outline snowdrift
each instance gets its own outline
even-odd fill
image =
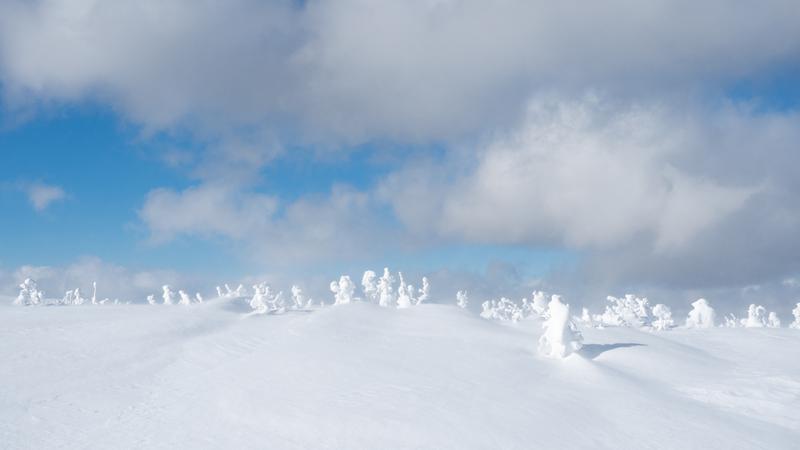
[[[800,334],[794,329],[748,328],[680,329],[659,333],[624,327],[593,328],[579,324],[584,346],[565,359],[548,359],[537,351],[544,319],[532,316],[515,323],[488,321],[455,306],[424,304],[404,310],[359,302],[274,315],[244,314],[224,299],[181,307],[126,305],[28,308],[0,306],[0,442],[4,448],[283,448],[580,449],[794,449],[800,440]]]

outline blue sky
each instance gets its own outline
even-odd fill
[[[481,286],[486,295],[516,294],[537,286],[589,299],[628,289],[684,298],[703,292],[738,299],[757,286],[772,302],[788,302],[800,270],[800,186],[795,169],[800,162],[800,33],[795,3],[775,0],[759,7],[713,0],[694,12],[669,2],[628,5],[610,4],[590,15],[536,1],[361,2],[354,1],[193,3],[66,1],[10,1],[0,2],[0,288],[11,291],[21,276],[35,275],[60,280],[58,288],[96,275],[138,297],[164,281],[200,286],[224,281],[268,278],[284,284],[303,278],[324,290],[326,278],[386,265],[439,278],[449,291],[461,285]]]

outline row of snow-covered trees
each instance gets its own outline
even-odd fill
[[[427,278],[423,277],[419,289],[407,282],[402,273],[393,274],[385,267],[380,277],[372,270],[365,271],[361,279],[360,292],[349,276],[344,275],[330,283],[330,289],[333,295],[333,305],[342,305],[357,301],[374,303],[383,307],[407,308],[427,302],[430,298],[430,285]],[[586,307],[575,320],[585,325],[598,327],[619,326],[665,330],[676,326],[671,309],[663,304],[651,305],[647,298],[633,295],[620,297],[608,296],[605,310],[600,314],[590,314]],[[307,297],[299,286],[292,285],[290,298],[285,298],[282,291],[275,291],[265,282],[253,286],[252,298],[242,284],[233,290],[228,284],[216,288],[218,298],[250,298],[249,305],[256,313],[279,313],[294,309],[306,309],[316,306],[326,306],[324,301],[317,303]],[[732,314],[725,315],[719,321],[715,311],[705,299],[700,299],[692,303],[692,308],[683,324],[686,328],[708,328],[716,326],[733,327],[781,327],[781,321],[774,311],[768,312],[763,306],[752,304],[741,319]],[[525,298],[519,303],[504,297],[497,300],[488,300],[482,303],[480,316],[489,319],[515,322],[531,316],[547,318],[548,306],[550,302],[543,291],[534,291],[530,300]],[[47,300],[34,279],[27,278],[19,285],[20,291],[14,303],[18,305],[69,305],[121,303],[107,299],[97,300],[97,283],[92,283],[92,296],[86,299],[79,288],[66,291],[62,298]],[[174,291],[169,285],[163,285],[160,300],[153,295],[146,296],[148,304],[183,305],[203,303],[204,299],[198,292],[192,295],[183,290]],[[467,309],[469,302],[467,291],[458,291],[456,295],[456,306]],[[800,302],[792,311],[793,320],[788,327],[800,329]]]
[[[620,326],[666,330],[677,326],[670,308],[663,304],[651,305],[647,298],[628,294],[623,297],[608,296],[605,310],[600,314],[590,314],[587,308],[583,308],[581,315],[575,318],[576,321],[593,327]],[[717,326],[754,328],[758,327],[781,328],[781,322],[775,311],[767,312],[763,306],[751,304],[744,318],[739,319],[733,314],[724,315],[722,322],[718,321],[716,313],[707,300],[701,298],[692,303],[692,308],[683,324],[685,328],[709,328]],[[531,301],[524,297],[520,304],[507,298],[483,302],[481,316],[488,319],[515,322],[528,317],[547,317],[547,302],[545,293],[534,290]],[[800,329],[800,302],[792,311],[794,320],[788,327]],[[457,295],[457,303],[462,302]]]
[[[67,290],[61,299],[46,299],[44,293],[38,286],[35,280],[27,277],[19,286],[20,290],[14,302],[15,305],[33,306],[34,305],[78,305],[87,304],[98,305],[110,303],[117,304],[121,302],[117,299],[112,301],[108,298],[98,300],[97,295],[97,282],[92,282],[92,295],[88,298],[84,297],[80,288],[76,288],[71,290]]]

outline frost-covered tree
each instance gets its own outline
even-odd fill
[[[162,297],[164,305],[173,305],[175,302],[175,294],[169,285],[162,285]]]
[[[69,290],[65,292],[65,294],[60,303],[63,305],[82,305],[85,300],[82,296],[79,287],[74,290]]]
[[[378,286],[376,282],[377,277],[375,272],[371,270],[364,271],[361,282],[364,298],[367,302],[377,303],[379,298]]]
[[[800,329],[800,303],[797,303],[795,308],[792,311],[792,312],[794,319],[792,323],[790,324],[790,328],[799,329]]]
[[[421,304],[429,299],[430,291],[430,286],[427,277],[422,277],[422,286],[419,290],[419,296],[417,299],[416,304]]]
[[[774,312],[769,312],[768,316],[767,325],[770,328],[780,328],[781,326],[781,322],[779,318],[775,312],[773,311]]]
[[[652,309],[652,315],[656,319],[652,321],[652,325],[654,329],[662,331],[671,328],[674,324],[672,317],[671,309],[667,306],[662,304],[656,304]]]
[[[582,310],[580,320],[583,323],[589,326],[593,326],[593,320],[590,313],[588,309],[584,307]]]
[[[716,315],[714,309],[711,307],[706,299],[701,298],[692,303],[693,308],[689,313],[685,325],[688,328],[699,328],[701,329],[714,327],[716,319]]]
[[[731,313],[724,316],[723,315],[724,322],[723,326],[727,328],[735,328],[740,327],[741,323],[733,313]]]
[[[151,294],[152,295],[148,295],[147,298],[146,298],[149,305],[155,305],[156,303],[155,296]]]
[[[340,277],[339,282],[333,281],[330,284],[330,289],[335,295],[335,300],[334,305],[350,304],[353,300],[353,295],[355,291],[355,285],[347,274]]]
[[[546,294],[542,291],[534,291],[532,294],[532,302],[531,307],[533,311],[540,316],[544,317],[546,314],[548,308],[548,304]]]
[[[16,305],[22,305],[26,306],[33,305],[38,305],[42,303],[44,294],[38,287],[36,281],[30,278],[26,278],[19,286],[20,290],[18,295],[13,303]]]
[[[400,309],[408,308],[413,305],[412,298],[409,294],[409,290],[405,282],[402,272],[398,273],[399,280],[399,284],[397,298],[397,308]]]
[[[468,305],[468,296],[467,291],[463,290],[458,290],[456,296],[456,303],[459,308],[466,309]]]
[[[384,268],[384,272],[378,282],[379,304],[383,307],[393,306],[395,302],[395,299],[392,286],[395,280],[390,273],[388,268]]]
[[[764,307],[760,305],[751,304],[748,309],[748,314],[747,318],[742,320],[743,325],[748,328],[759,328],[766,327],[767,323],[767,316],[766,311]]]
[[[179,299],[179,305],[186,306],[186,305],[190,305],[192,302],[190,296],[183,290],[179,290],[178,294],[179,294],[180,301]]]
[[[254,313],[263,314],[268,311],[267,300],[267,295],[270,288],[265,283],[261,283],[253,286],[254,294],[250,302],[250,306],[253,310]]]
[[[302,309],[306,302],[305,296],[301,288],[294,284],[291,288],[292,299],[293,305],[293,309]]]
[[[623,297],[619,298],[612,296],[607,297],[608,304],[603,314],[596,317],[597,321],[608,326],[627,326],[639,328],[649,324],[651,319],[650,314],[650,308],[648,299],[644,297],[641,298],[631,294],[627,294]]]
[[[539,340],[539,352],[544,356],[552,358],[563,358],[580,349],[582,345],[582,336],[570,316],[570,309],[569,305],[562,302],[561,297],[557,295],[553,295],[548,305],[548,319],[543,323],[544,332]]]

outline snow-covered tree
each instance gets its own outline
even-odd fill
[[[596,316],[596,320],[607,326],[627,326],[639,328],[649,324],[650,320],[650,308],[648,299],[645,297],[638,297],[631,294],[627,294],[623,297],[619,298],[612,296],[606,297],[609,303],[606,307],[605,311],[602,315]]]
[[[162,294],[163,304],[168,305],[173,305],[175,302],[175,293],[174,293],[169,285],[163,285],[162,288]]]
[[[685,325],[688,328],[711,328],[715,326],[716,316],[714,309],[711,307],[706,299],[701,298],[692,303],[693,308],[689,313]]]
[[[266,313],[268,311],[267,300],[267,294],[270,288],[265,283],[261,283],[253,286],[254,294],[250,302],[250,306],[255,313],[262,314]]]
[[[548,319],[543,323],[544,332],[539,340],[539,352],[544,356],[554,358],[563,358],[580,349],[582,345],[582,336],[570,316],[570,306],[561,302],[561,297],[557,295],[553,295],[548,305]]]
[[[779,318],[776,313],[774,311],[770,312],[769,312],[768,316],[767,325],[770,328],[780,328],[781,326],[781,322]]]
[[[409,290],[405,282],[402,272],[398,273],[399,280],[399,284],[397,298],[397,308],[400,309],[409,308],[412,304],[412,299],[409,294]]]
[[[395,299],[392,286],[395,280],[390,273],[388,268],[384,268],[384,272],[378,283],[379,302],[380,306],[386,307],[393,306],[395,302]]]
[[[588,309],[584,307],[582,310],[580,320],[583,323],[589,326],[593,326],[593,320],[591,315]]]
[[[291,288],[292,299],[293,305],[293,309],[302,309],[305,305],[306,301],[305,296],[302,290],[299,286],[293,285]]]
[[[65,305],[82,305],[85,301],[80,292],[80,288],[76,288],[75,290],[68,290],[65,294],[60,303],[60,304]]]
[[[794,319],[792,323],[790,324],[790,328],[800,329],[800,303],[797,303],[795,308],[792,311],[792,312]]]
[[[93,287],[93,291],[91,299],[91,303],[94,305],[97,305],[98,303],[96,293],[97,295],[97,283],[95,282],[92,283]]]
[[[339,305],[348,304],[352,302],[355,289],[355,285],[347,274],[340,277],[339,282],[333,281],[330,284],[330,289],[335,295],[335,300],[334,305]]]
[[[416,302],[417,305],[423,303],[429,299],[430,291],[429,281],[428,281],[427,277],[422,277],[422,286],[419,290],[419,296]]]
[[[216,286],[217,297],[220,298],[222,298],[224,295],[222,290],[220,286]]]
[[[192,302],[190,296],[183,290],[179,290],[178,294],[179,294],[180,299],[179,301],[179,305],[186,306],[186,305],[190,305]]]
[[[740,327],[741,323],[734,314],[731,313],[724,316],[723,315],[724,322],[723,326],[727,328],[735,328]]]
[[[147,299],[148,304],[152,305],[156,304],[156,301],[154,295],[150,294],[152,295],[148,295],[146,299]]]
[[[463,309],[467,308],[468,304],[468,296],[467,291],[463,290],[458,290],[456,296],[456,303],[458,307]]]
[[[542,291],[534,291],[532,294],[532,302],[531,307],[533,311],[540,316],[544,317],[546,314],[548,308],[548,304],[546,294]]]
[[[196,293],[195,296],[195,301],[198,303],[203,303],[204,301],[204,300],[200,293]]]
[[[671,309],[667,306],[662,304],[656,304],[652,309],[652,315],[656,319],[652,321],[652,325],[654,329],[662,331],[671,328],[674,324],[672,317]]]
[[[751,304],[748,309],[748,314],[747,318],[742,320],[743,325],[748,328],[759,328],[766,327],[767,323],[767,316],[766,311],[764,307],[760,305]]]
[[[378,286],[376,282],[376,273],[371,270],[366,270],[363,275],[361,282],[365,300],[374,303],[378,303],[379,295]]]
[[[15,305],[38,305],[42,303],[44,294],[39,289],[36,281],[30,278],[26,278],[19,286],[20,290],[18,295],[14,302]]]

